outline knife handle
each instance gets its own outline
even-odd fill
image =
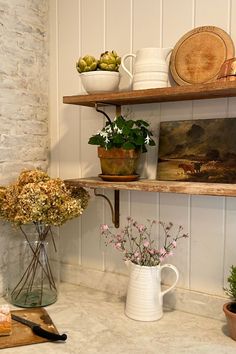
[[[32,327],[32,331],[37,335],[41,337],[45,338],[51,341],[60,341],[58,340],[65,341],[67,339],[67,335],[65,334],[60,335],[60,334],[55,333],[44,330],[43,328],[37,325]]]

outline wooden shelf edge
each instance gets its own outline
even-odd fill
[[[96,177],[88,177],[90,178],[68,179],[64,181],[69,186],[81,186],[92,189],[101,188],[115,190],[128,190],[152,192],[174,193],[183,194],[199,195],[218,196],[223,196],[236,197],[236,184],[207,183],[189,182],[163,181],[152,180],[144,179],[140,179],[139,181],[129,182],[109,182],[103,181]]]
[[[63,103],[83,106],[94,107],[96,103],[100,103],[102,105],[120,105],[137,104],[152,103],[176,101],[186,100],[205,99],[228,97],[236,97],[236,81],[228,82],[217,81],[206,84],[200,84],[181,86],[140,90],[113,92],[98,94],[90,94],[67,96],[63,96]]]

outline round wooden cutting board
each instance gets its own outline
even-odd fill
[[[234,57],[234,45],[230,36],[223,30],[217,27],[211,26],[202,26],[194,29],[185,34],[176,44],[172,52],[170,62],[170,70],[174,80],[180,85],[203,83],[211,82],[216,80],[221,67],[225,60]]]

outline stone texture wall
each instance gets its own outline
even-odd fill
[[[48,68],[48,0],[0,0],[0,119],[0,184],[6,184],[13,180],[23,168],[39,167],[47,170],[48,162]],[[11,228],[1,222],[0,229],[0,294],[4,292],[5,284],[7,245],[8,239],[11,235]]]

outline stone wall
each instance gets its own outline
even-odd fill
[[[47,170],[48,162],[48,68],[48,0],[0,0],[0,126],[0,184],[4,185],[14,179],[22,169],[39,167]],[[4,292],[7,251],[7,241],[12,232],[10,226],[3,223],[0,229],[0,294]]]

